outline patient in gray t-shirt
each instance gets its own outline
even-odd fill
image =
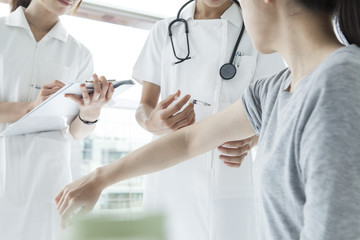
[[[355,44],[337,50],[301,81],[294,92],[287,91],[290,84],[291,72],[287,69],[269,79],[260,80],[251,85],[243,97],[243,103],[249,119],[256,133],[260,136],[259,147],[254,165],[254,179],[257,210],[258,231],[260,239],[292,240],[305,239],[313,240],[322,239],[360,239],[360,81],[360,50]]]

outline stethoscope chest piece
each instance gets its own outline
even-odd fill
[[[174,63],[177,64],[184,62],[186,60],[191,59],[190,54],[189,40],[188,35],[189,31],[187,22],[185,19],[181,18],[180,17],[181,12],[185,6],[194,1],[195,0],[190,0],[184,4],[179,10],[176,19],[171,22],[168,27],[168,31],[171,42],[173,53],[176,59],[178,59],[178,61]],[[182,23],[184,24],[187,43],[187,54],[185,57],[181,57],[177,56],[174,45],[172,37],[172,33],[171,29],[173,24],[178,23],[176,22]],[[236,52],[239,46],[242,36],[244,32],[245,28],[244,24],[243,23],[240,33],[238,37],[232,53],[229,63],[225,63],[220,69],[219,72],[221,77],[225,80],[229,80],[233,78],[236,74],[237,70],[235,66],[234,65],[234,61],[236,54]],[[238,1],[237,4],[239,5]]]
[[[229,80],[233,78],[236,74],[236,67],[231,63],[227,63],[223,65],[220,69],[220,76],[225,80]]]

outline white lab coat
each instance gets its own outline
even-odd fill
[[[65,131],[53,131],[0,138],[0,240],[52,240],[59,239],[60,225],[54,199],[60,190],[71,181],[70,160],[70,134]],[[36,43],[23,12],[24,8],[20,7],[6,18],[0,18],[0,102],[18,102],[35,100],[39,90],[28,87],[32,83],[41,85],[54,80],[59,80],[65,83],[70,82],[78,82],[90,79],[93,69],[92,56],[87,49],[67,33],[60,21],[54,27],[40,42]],[[8,124],[0,124],[0,131],[4,130]]]
[[[264,55],[258,54],[254,48],[248,35],[245,31],[238,49],[244,56],[236,60],[239,64],[236,76],[231,80],[222,80],[219,74],[219,69],[224,63],[228,63],[243,23],[240,9],[235,3],[222,15],[221,19],[207,20],[194,20],[194,2],[182,11],[181,17],[187,20],[189,27],[190,55],[191,59],[179,64],[174,65],[175,59],[168,34],[168,25],[174,18],[157,22],[152,29],[133,70],[133,77],[139,81],[143,80],[160,86],[162,99],[180,89],[183,95],[190,94],[193,98],[209,102],[212,107],[206,107],[195,105],[196,122],[210,116],[239,99],[250,82],[256,79],[273,74],[285,67],[280,54]],[[251,167],[251,157],[247,157],[239,169],[227,167],[218,157],[220,154],[217,149],[163,171],[147,176],[146,180],[144,200],[144,209],[165,210],[169,220],[169,240],[251,240],[256,239]],[[183,25],[176,25],[172,28],[174,42],[178,56],[185,56],[187,52],[186,47],[186,38]]]

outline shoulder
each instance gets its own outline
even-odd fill
[[[66,43],[70,49],[71,49],[75,52],[77,52],[77,54],[82,54],[80,55],[84,58],[87,58],[92,57],[91,51],[82,43],[71,35],[69,33]]]
[[[287,67],[279,72],[268,77],[256,80],[255,82],[250,85],[253,87],[257,87],[255,88],[263,89],[263,91],[272,91],[281,89],[284,85],[289,78],[291,74],[289,69]]]
[[[165,33],[167,36],[168,31],[168,27],[171,22],[175,19],[173,16],[172,18],[168,18],[166,19],[160,20],[155,23],[154,24],[151,29],[150,32],[155,33],[160,35],[164,35]]]
[[[255,98],[264,106],[269,104],[265,104],[269,102],[274,102],[278,97],[281,90],[285,88],[285,84],[289,81],[290,73],[289,69],[285,69],[280,72],[269,77],[264,78],[257,80],[251,84],[250,84],[248,88],[245,92],[244,97],[246,99],[248,98],[255,99]]]
[[[322,89],[337,90],[351,87],[355,91],[359,91],[360,85],[360,48],[355,45],[351,45],[337,50],[326,59],[316,72],[313,77],[317,80],[317,86]]]
[[[0,29],[2,30],[6,25],[6,17],[0,17]]]

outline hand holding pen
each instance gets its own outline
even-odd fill
[[[116,81],[112,79],[107,81],[103,76],[99,78],[96,74],[93,74],[93,81],[87,81],[87,83],[93,83],[93,86],[87,88],[86,84],[81,84],[80,87],[82,92],[82,96],[80,97],[73,94],[65,94],[65,96],[71,99],[76,102],[79,106],[81,118],[91,121],[93,119],[97,119],[100,113],[101,108],[110,100],[114,91],[113,86],[111,82]],[[57,80],[49,83],[42,86],[35,84],[30,84],[29,86],[40,90],[39,94],[33,105],[35,107],[48,98],[54,93],[64,86],[65,84]],[[88,91],[89,89],[94,92],[91,95]]]
[[[63,87],[65,84],[60,81],[56,80],[53,81],[48,83],[42,86],[31,84],[30,85],[30,86],[35,88],[40,89],[40,90],[37,97],[33,103],[32,101],[32,109],[36,107],[47,99],[53,94]]]

